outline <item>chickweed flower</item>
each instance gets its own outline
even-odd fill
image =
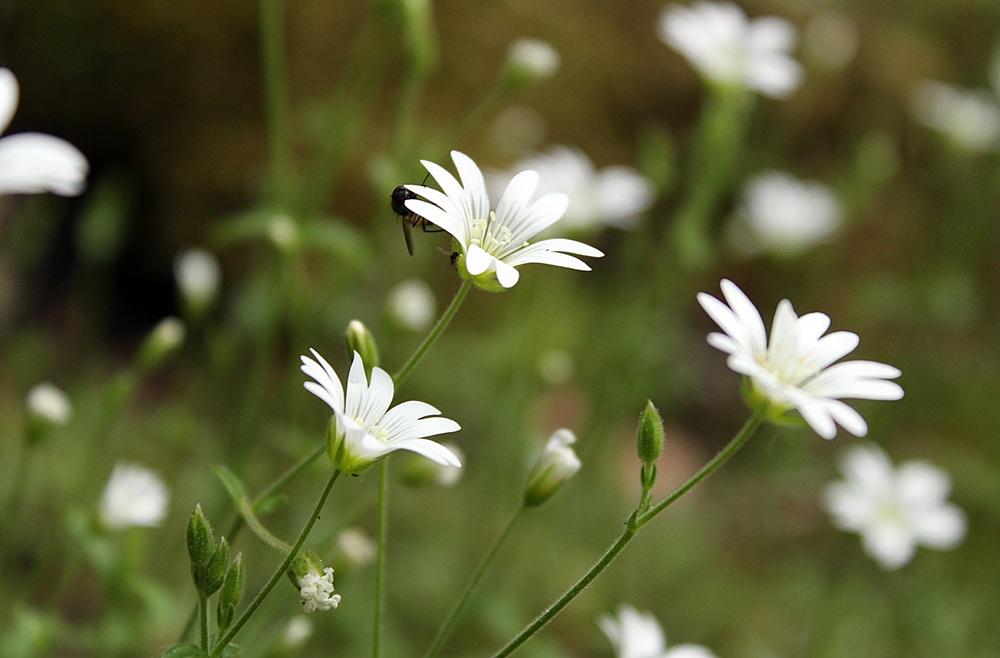
[[[588,156],[579,149],[555,144],[545,151],[526,158],[515,164],[511,171],[535,170],[539,177],[538,193],[562,192],[569,197],[569,205],[558,226],[567,231],[581,231],[594,230],[609,226],[629,229],[654,201],[654,186],[635,169],[625,166],[613,166],[598,170]],[[490,189],[500,189],[512,178],[514,174],[498,173],[488,177]]]
[[[298,577],[298,583],[300,587],[300,594],[304,612],[309,613],[319,610],[325,611],[337,608],[341,599],[341,595],[333,594],[334,590],[333,579],[334,570],[330,567],[323,568],[322,573],[314,566],[310,564],[308,571]]]
[[[407,185],[409,189],[425,199],[413,199],[406,201],[407,208],[437,225],[454,237],[460,255],[456,264],[463,276],[468,275],[479,288],[495,291],[512,288],[519,279],[518,266],[530,263],[540,263],[580,270],[589,271],[591,267],[571,254],[598,257],[603,256],[602,252],[586,244],[568,239],[545,239],[532,244],[528,241],[561,218],[568,207],[568,196],[558,193],[546,194],[533,203],[529,203],[538,183],[538,173],[532,170],[522,171],[511,180],[494,211],[490,209],[490,203],[483,176],[478,166],[467,156],[457,151],[451,152],[462,182],[436,163],[422,161],[443,191],[419,185]]]
[[[914,116],[918,122],[938,132],[959,149],[966,151],[996,151],[1000,138],[1000,108],[994,96],[985,90],[964,91],[943,83],[929,80],[921,82],[914,92],[912,101]]]
[[[377,544],[363,529],[356,527],[350,527],[340,532],[336,540],[336,546],[341,556],[351,568],[360,568],[374,563],[377,553]]]
[[[163,521],[167,513],[170,491],[156,472],[137,465],[120,462],[115,465],[101,497],[99,510],[100,520],[105,527],[111,530],[133,526],[158,527]]]
[[[549,440],[531,472],[525,490],[524,499],[525,505],[532,507],[540,505],[550,498],[570,478],[580,469],[581,463],[572,447],[576,440],[575,434],[568,429],[563,428],[556,431]]]
[[[774,17],[763,17],[750,20],[741,8],[730,2],[699,1],[689,8],[677,5],[666,8],[661,15],[658,27],[658,34],[661,40],[685,57],[702,77],[710,84],[732,89],[747,89],[769,97],[781,99],[790,96],[799,85],[802,77],[802,66],[788,54],[796,44],[798,37],[796,28],[785,19]]]
[[[404,281],[394,287],[390,292],[387,304],[388,315],[393,320],[404,328],[415,332],[424,331],[430,327],[435,318],[436,310],[436,301],[430,286],[421,279],[412,278]]]
[[[381,368],[373,367],[369,384],[361,357],[356,351],[348,377],[346,392],[333,368],[314,350],[310,350],[315,359],[303,355],[301,370],[313,380],[304,383],[305,388],[326,403],[333,411],[329,433],[329,455],[335,467],[346,473],[359,473],[396,449],[412,451],[440,464],[462,467],[460,460],[452,451],[427,437],[456,431],[461,428],[455,421],[438,416],[439,411],[427,403],[409,400],[389,409],[395,391],[391,377]]]
[[[26,397],[26,406],[32,418],[49,426],[59,426],[67,424],[72,416],[72,405],[67,395],[60,389],[49,382],[43,382],[30,389]]]
[[[221,276],[219,262],[212,253],[202,248],[188,248],[178,253],[174,261],[173,269],[178,288],[184,305],[194,316],[199,316],[213,306],[218,296]]]
[[[538,39],[528,38],[522,38],[513,42],[508,49],[507,60],[504,73],[505,81],[511,88],[518,89],[526,87],[538,81],[552,77],[558,70],[560,63],[560,57],[558,51],[549,43]]]
[[[965,536],[967,524],[964,512],[956,506],[946,502],[951,486],[948,474],[924,461],[909,461],[895,468],[885,453],[874,445],[852,447],[844,452],[840,467],[845,479],[828,485],[823,492],[823,504],[831,516],[833,525],[839,529],[860,534],[864,551],[886,570],[901,568],[913,558],[918,544],[944,550],[955,548]]]
[[[736,249],[749,254],[768,253],[785,257],[793,257],[814,246],[828,240],[840,228],[843,218],[842,207],[830,188],[819,183],[799,180],[790,175],[775,171],[769,171],[751,179],[744,188],[743,197],[730,235]]]
[[[619,607],[617,616],[605,615],[598,619],[598,625],[612,643],[617,658],[715,658],[715,654],[705,647],[692,644],[679,645],[667,650],[664,633],[656,619],[651,613],[638,611],[630,605],[624,604]]]
[[[835,438],[838,424],[856,436],[865,436],[868,426],[859,413],[843,402],[842,398],[893,400],[903,397],[902,387],[888,380],[900,376],[900,371],[892,366],[870,361],[835,362],[855,349],[860,339],[855,333],[840,331],[823,336],[830,324],[830,317],[814,311],[799,318],[788,300],[779,301],[768,340],[763,321],[756,307],[734,283],[725,279],[720,283],[727,303],[705,293],[699,293],[697,299],[703,308],[725,333],[711,333],[708,337],[709,345],[729,354],[727,364],[731,369],[746,376],[749,381],[748,403],[772,420],[777,420],[794,408],[818,435],[827,439]]]
[[[0,195],[8,193],[33,193],[50,192],[65,196],[75,196],[82,192],[89,167],[87,160],[79,150],[64,140],[48,135],[36,133],[24,133],[0,138]],[[15,113],[19,100],[19,87],[15,75],[7,68],[0,68],[0,134],[8,127]]]

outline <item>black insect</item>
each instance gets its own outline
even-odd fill
[[[400,219],[407,248],[410,255],[414,254],[411,232],[413,228],[419,228],[425,232],[439,232],[443,230],[422,216],[407,208],[406,201],[417,198],[417,194],[401,185],[396,187],[391,194],[391,206],[393,211]]]

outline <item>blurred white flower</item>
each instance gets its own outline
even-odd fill
[[[865,552],[886,569],[898,569],[910,561],[919,545],[945,550],[955,548],[964,538],[967,525],[965,514],[960,508],[946,502],[951,486],[948,474],[924,461],[909,461],[895,468],[883,451],[874,445],[850,448],[843,454],[840,467],[845,479],[828,485],[823,492],[823,503],[832,518],[833,525],[839,529],[860,534]]]
[[[316,360],[303,355],[301,370],[315,381],[305,381],[305,388],[325,402],[333,411],[329,451],[335,467],[346,473],[359,473],[387,454],[397,450],[406,450],[419,454],[440,464],[462,467],[459,458],[447,448],[424,437],[457,431],[461,428],[455,421],[438,416],[439,411],[427,403],[416,401],[407,401],[389,409],[394,391],[392,378],[380,367],[372,367],[370,385],[360,356],[356,351],[348,377],[346,393],[335,371],[315,350],[310,350]]]
[[[857,51],[859,40],[858,28],[853,19],[848,15],[839,11],[830,9],[819,12],[810,20],[805,30],[803,48],[805,56],[814,63],[829,70],[840,70],[850,63]]]
[[[302,647],[312,635],[313,631],[313,623],[306,615],[296,615],[289,620],[278,642],[278,646],[283,651],[288,652],[296,650]]]
[[[661,15],[658,27],[658,34],[661,40],[684,56],[707,81],[728,88],[744,88],[774,98],[787,98],[799,86],[803,73],[801,65],[789,55],[798,40],[797,30],[788,20],[776,17],[763,17],[750,20],[741,8],[730,2],[700,1],[689,7],[675,5],[667,7]]]
[[[547,150],[517,162],[510,171],[535,170],[538,174],[538,194],[557,192],[565,193],[569,199],[569,205],[559,224],[560,228],[567,231],[600,229],[605,225],[628,229],[654,202],[654,189],[651,183],[636,170],[626,166],[613,166],[597,171],[593,163],[581,150],[561,145],[554,145]],[[513,177],[515,173],[498,172],[488,175],[489,190],[499,193]]]
[[[210,252],[202,248],[188,248],[178,253],[174,261],[174,275],[184,303],[195,312],[202,312],[213,305],[218,296],[221,276],[219,263],[215,256]]]
[[[721,287],[728,305],[705,293],[699,293],[697,299],[703,308],[725,333],[711,333],[708,337],[709,345],[729,354],[727,366],[750,379],[750,404],[774,420],[794,408],[822,438],[831,439],[836,436],[838,424],[856,436],[867,434],[867,424],[858,412],[843,402],[842,398],[893,400],[903,397],[902,387],[888,380],[900,376],[900,371],[892,366],[870,361],[835,362],[855,349],[859,342],[858,335],[841,330],[822,336],[830,326],[830,317],[817,311],[798,318],[787,298],[780,301],[775,312],[769,342],[760,312],[732,281],[722,280]]]
[[[133,526],[158,527],[166,517],[169,500],[169,490],[156,472],[137,465],[119,462],[115,464],[111,475],[101,497],[99,513],[101,521],[106,528],[115,529]]]
[[[507,55],[507,67],[511,75],[521,78],[527,82],[532,82],[550,77],[557,72],[560,64],[560,57],[558,52],[552,45],[545,41],[532,38],[521,38],[511,43]]]
[[[389,316],[403,327],[415,332],[423,331],[430,327],[435,318],[436,312],[436,301],[430,286],[421,279],[412,278],[404,281],[395,286],[390,292],[387,303]]]
[[[914,116],[918,122],[939,132],[959,149],[970,151],[993,151],[997,149],[1000,136],[1000,108],[995,97],[985,90],[966,91],[935,81],[924,80],[918,85],[913,94],[912,105]]]
[[[573,377],[575,370],[575,364],[572,355],[564,350],[550,349],[543,353],[540,357],[537,364],[538,372],[543,381],[551,385],[560,385],[569,382]]]
[[[598,619],[598,625],[612,643],[617,658],[717,658],[707,647],[691,644],[677,645],[667,651],[664,633],[652,613],[638,611],[630,605],[624,604],[619,607],[617,616],[605,615]]]
[[[39,421],[52,426],[59,426],[67,424],[72,416],[72,405],[67,395],[56,386],[48,382],[43,382],[30,389],[26,397],[26,405],[29,413]]]
[[[538,506],[547,500],[569,479],[579,471],[581,463],[572,446],[577,440],[575,435],[570,429],[562,428],[553,433],[534,466],[529,476],[525,491],[524,499],[527,506]]]
[[[0,138],[0,195],[8,193],[40,193],[46,191],[65,196],[74,196],[82,192],[89,167],[87,160],[79,150],[64,140],[49,135],[37,133],[24,133]],[[19,100],[19,87],[15,75],[7,68],[0,68],[0,135],[8,127],[15,113]]]
[[[319,610],[325,611],[337,608],[342,596],[334,593],[333,576],[334,570],[330,567],[325,567],[321,575],[312,565],[304,576],[299,576],[300,593],[304,612],[309,613]]]
[[[737,208],[736,218],[731,227],[730,238],[737,250],[750,254],[767,253],[788,257],[795,256],[808,249],[829,239],[841,226],[843,218],[842,207],[830,188],[820,183],[799,180],[785,173],[770,171],[752,178],[744,187],[742,204]]]
[[[586,271],[592,268],[571,254],[598,257],[603,256],[602,252],[581,242],[565,239],[545,239],[532,244],[528,241],[561,218],[568,207],[568,197],[564,194],[554,193],[546,194],[533,203],[529,203],[539,180],[536,171],[522,171],[513,178],[500,199],[495,212],[490,209],[490,203],[483,176],[478,166],[468,156],[453,150],[452,156],[461,177],[461,183],[449,172],[435,163],[422,161],[443,191],[424,186],[410,185],[405,186],[427,200],[413,199],[406,201],[407,208],[437,225],[454,237],[461,251],[457,265],[466,272],[479,287],[493,291],[512,288],[520,277],[517,266],[529,263],[540,263]]]
[[[373,563],[376,556],[377,546],[374,540],[361,528],[351,527],[340,532],[336,540],[336,544],[345,561],[353,568],[363,567]]]

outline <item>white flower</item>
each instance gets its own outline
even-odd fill
[[[912,101],[914,116],[918,122],[939,132],[961,149],[969,151],[993,151],[997,149],[1000,132],[1000,109],[995,98],[985,90],[964,91],[936,81],[922,81],[914,92]]]
[[[26,405],[30,414],[47,424],[55,426],[67,424],[72,416],[72,405],[67,395],[54,385],[48,382],[43,382],[30,389],[26,397]]]
[[[588,245],[569,239],[547,239],[532,244],[528,241],[558,220],[567,209],[568,199],[565,194],[551,193],[543,196],[533,203],[528,203],[538,183],[538,174],[531,170],[521,172],[513,178],[500,199],[495,212],[490,209],[490,203],[483,176],[479,168],[468,156],[452,150],[452,156],[461,178],[461,184],[446,170],[433,162],[421,161],[444,192],[425,186],[410,185],[406,187],[427,200],[413,199],[405,202],[409,209],[440,227],[454,237],[461,252],[459,265],[481,287],[493,290],[512,288],[519,279],[518,266],[530,263],[540,263],[587,271],[591,268],[572,254],[596,257],[604,256],[602,252]]]
[[[522,160],[514,165],[513,171],[534,170],[538,172],[538,193],[563,192],[569,197],[569,205],[559,224],[566,231],[599,229],[605,225],[628,229],[654,202],[654,189],[651,183],[636,170],[625,166],[613,166],[597,171],[593,163],[581,150],[561,145],[553,145],[546,151]],[[512,174],[498,173],[489,175],[489,189],[498,191],[512,178]]]
[[[660,39],[684,56],[700,74],[710,82],[729,88],[744,88],[774,98],[787,98],[798,86],[802,77],[802,66],[788,55],[797,42],[797,29],[785,19],[774,17],[763,17],[749,20],[741,8],[730,2],[715,2],[703,1],[695,3],[691,8],[676,5],[666,8],[661,15],[658,30]]]
[[[211,306],[217,298],[220,285],[220,269],[219,262],[211,252],[201,248],[188,248],[178,253],[174,261],[174,273],[178,287],[185,302],[195,311],[203,310]]]
[[[833,525],[839,529],[861,534],[864,551],[886,569],[898,569],[912,559],[918,544],[938,549],[951,549],[957,546],[965,536],[967,523],[964,512],[956,506],[945,502],[950,490],[950,479],[947,473],[923,461],[909,461],[895,468],[883,451],[873,445],[848,449],[843,455],[840,467],[846,480],[829,484],[823,491],[823,503],[832,518]]]
[[[167,513],[169,498],[169,491],[157,473],[141,466],[119,462],[115,465],[109,480],[103,492],[100,503],[100,517],[104,526],[110,529],[115,529],[133,526],[157,527],[161,524]]]
[[[414,331],[422,331],[430,327],[435,318],[436,310],[436,301],[429,285],[423,280],[414,278],[402,282],[393,288],[389,295],[387,305],[390,316],[405,328]]]
[[[542,40],[530,38],[521,38],[511,43],[507,56],[507,65],[516,75],[525,76],[528,82],[550,77],[556,73],[560,64],[560,57],[558,51],[550,44]]]
[[[823,336],[830,324],[830,317],[816,311],[798,318],[788,300],[779,301],[774,317],[769,342],[762,318],[754,305],[734,283],[723,279],[721,286],[728,306],[711,295],[699,293],[696,299],[725,333],[711,333],[708,337],[709,344],[729,354],[727,365],[733,370],[748,377],[751,384],[751,403],[775,418],[794,407],[821,438],[832,439],[837,433],[837,423],[856,436],[864,436],[867,432],[866,422],[853,408],[842,402],[841,398],[893,400],[903,397],[903,390],[897,383],[886,380],[898,377],[902,373],[892,366],[870,361],[835,362],[855,349],[860,339],[855,333],[840,331]]]
[[[289,620],[278,642],[278,646],[284,651],[289,652],[299,649],[306,643],[313,633],[313,623],[306,615],[296,615]]]
[[[679,645],[667,650],[664,633],[654,616],[647,612],[640,612],[630,605],[621,605],[618,610],[618,616],[604,615],[598,621],[598,625],[614,646],[617,658],[715,658],[715,654],[705,647],[692,644]]]
[[[757,176],[748,182],[743,191],[743,201],[739,208],[732,229],[731,238],[737,248],[749,254],[768,253],[789,257],[828,240],[840,227],[843,219],[843,210],[835,195],[828,187],[819,183],[799,180],[785,173],[770,171]]]
[[[0,195],[7,193],[38,193],[47,191],[66,196],[81,194],[89,167],[87,160],[79,150],[64,140],[48,135],[36,133],[24,133],[0,138]],[[8,127],[15,113],[19,100],[19,88],[16,78],[11,71],[0,67],[0,134]]]
[[[377,546],[374,540],[363,530],[357,527],[352,527],[344,530],[338,535],[336,542],[337,547],[348,564],[354,568],[359,568],[373,563],[377,553]]]
[[[334,570],[330,567],[325,567],[321,575],[312,565],[305,575],[299,577],[300,593],[304,612],[309,613],[319,610],[324,611],[337,608],[342,596],[334,593],[333,576]]]
[[[562,428],[553,433],[534,466],[529,476],[524,495],[525,504],[529,506],[537,506],[549,499],[565,482],[579,471],[581,463],[572,447],[577,440],[575,434],[570,429]]]
[[[461,429],[455,421],[437,416],[440,412],[429,404],[417,401],[407,401],[389,409],[395,389],[391,377],[379,367],[373,367],[369,384],[360,355],[356,352],[348,376],[346,394],[335,371],[315,350],[310,350],[316,360],[303,355],[301,370],[315,381],[306,381],[304,387],[325,402],[333,411],[329,452],[335,466],[345,473],[359,473],[379,459],[396,450],[409,450],[441,464],[461,467],[461,462],[453,452],[440,444],[425,438]]]

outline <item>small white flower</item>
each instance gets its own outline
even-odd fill
[[[89,167],[87,160],[79,150],[64,140],[49,135],[36,133],[24,133],[0,138],[0,195],[8,193],[40,193],[46,191],[65,196],[74,196],[82,192]],[[19,88],[16,78],[11,71],[0,67],[0,135],[8,127],[15,113],[19,100]]]
[[[304,612],[309,613],[319,610],[325,611],[337,608],[342,596],[334,593],[333,576],[334,570],[330,567],[325,567],[321,575],[314,567],[310,566],[309,571],[304,575],[299,577],[300,593]]]
[[[946,502],[951,486],[948,474],[924,461],[908,461],[895,469],[884,452],[874,445],[850,448],[844,452],[840,467],[846,480],[829,484],[823,491],[823,503],[832,518],[833,525],[839,529],[860,534],[865,552],[886,569],[898,569],[911,560],[918,544],[944,550],[955,548],[965,536],[967,524],[964,512],[956,506]]]
[[[638,611],[630,605],[624,604],[619,607],[617,618],[611,615],[605,615],[598,619],[598,625],[612,643],[617,658],[717,658],[710,650],[703,646],[691,644],[677,645],[667,651],[664,633],[656,619],[651,613]]]
[[[711,295],[699,292],[697,299],[703,308],[725,333],[711,333],[708,337],[709,345],[729,354],[727,365],[733,370],[748,377],[751,384],[751,404],[775,419],[794,407],[821,438],[835,438],[838,424],[856,436],[865,436],[868,426],[859,413],[840,400],[846,398],[882,400],[900,399],[904,393],[900,385],[887,380],[900,376],[900,371],[892,366],[870,361],[835,362],[855,349],[860,339],[854,333],[841,331],[822,336],[830,326],[830,317],[817,311],[798,317],[787,299],[778,303],[769,340],[759,310],[732,281],[724,280],[720,284],[728,306]]]
[[[661,15],[658,30],[660,39],[684,56],[701,75],[710,82],[728,88],[744,88],[774,98],[786,98],[799,86],[802,76],[802,66],[789,55],[798,40],[797,30],[789,21],[776,17],[763,17],[749,20],[741,8],[730,2],[700,1],[689,8],[676,5],[666,8]]]
[[[748,254],[767,253],[788,257],[795,256],[811,247],[826,241],[840,228],[843,218],[843,209],[831,189],[819,183],[799,180],[785,173],[770,171],[757,176],[748,182],[743,191],[743,200],[738,209],[731,236],[736,248]]]
[[[201,310],[211,306],[217,298],[221,279],[219,262],[211,252],[201,248],[188,248],[178,253],[174,261],[174,273],[178,287],[184,300],[192,309]]]
[[[360,528],[352,527],[346,529],[339,533],[336,542],[337,547],[348,564],[354,568],[366,566],[373,563],[376,557],[377,546],[374,540]]]
[[[521,38],[511,43],[507,56],[507,65],[525,75],[533,81],[550,77],[556,73],[560,64],[560,57],[558,51],[550,44],[542,40],[530,38]]]
[[[569,205],[559,224],[560,228],[568,231],[597,229],[606,226],[629,228],[654,202],[654,189],[651,183],[636,170],[626,166],[613,166],[597,171],[593,163],[581,150],[561,145],[553,145],[546,151],[521,160],[513,166],[512,171],[534,170],[538,172],[538,193],[563,192],[569,197]],[[514,174],[499,173],[490,175],[488,181],[490,189],[500,191],[511,179]]]
[[[299,649],[306,643],[313,633],[313,623],[306,615],[296,615],[289,620],[278,642],[278,646],[284,651],[289,652]]]
[[[438,416],[439,411],[427,403],[416,401],[407,401],[389,409],[395,391],[391,377],[379,367],[373,367],[369,384],[360,355],[356,352],[348,376],[346,393],[335,371],[315,350],[310,350],[316,360],[303,355],[301,370],[315,381],[304,382],[305,388],[325,402],[333,411],[330,442],[330,455],[335,467],[346,473],[359,473],[379,459],[396,450],[412,451],[440,464],[462,467],[459,458],[447,448],[424,437],[434,436],[459,430],[460,426],[453,420]]]
[[[387,303],[389,315],[401,325],[407,329],[417,332],[425,330],[430,327],[435,318],[436,310],[436,301],[429,285],[423,280],[414,278],[402,282],[391,290]]]
[[[995,98],[985,90],[964,91],[936,81],[922,81],[915,90],[913,96],[913,113],[918,122],[941,133],[958,148],[969,151],[993,151],[997,149],[1000,132],[1000,109]]]
[[[30,389],[26,397],[26,405],[30,414],[42,421],[54,426],[66,425],[72,417],[72,405],[67,395],[54,385],[48,382],[43,382]]]
[[[549,499],[564,483],[579,471],[581,463],[572,446],[576,443],[576,436],[570,429],[562,428],[553,433],[542,452],[532,470],[525,488],[525,504],[529,506],[537,506]]]
[[[521,172],[513,178],[500,199],[495,212],[490,209],[490,203],[483,176],[478,166],[468,156],[452,150],[452,156],[461,178],[461,183],[449,172],[435,163],[421,161],[444,192],[428,187],[412,185],[406,187],[427,200],[413,199],[405,203],[409,209],[440,227],[454,237],[460,250],[459,266],[481,287],[492,290],[508,289],[516,284],[520,276],[517,267],[529,263],[540,263],[580,270],[589,271],[591,267],[571,254],[597,257],[603,256],[602,252],[588,245],[569,239],[547,239],[531,244],[530,240],[560,219],[567,209],[568,197],[564,194],[554,193],[546,194],[533,203],[529,203],[538,182],[538,174],[531,170]]]
[[[156,472],[134,464],[117,463],[103,492],[100,503],[100,517],[104,526],[110,529],[115,529],[133,526],[158,527],[166,517],[169,499],[169,490]]]

